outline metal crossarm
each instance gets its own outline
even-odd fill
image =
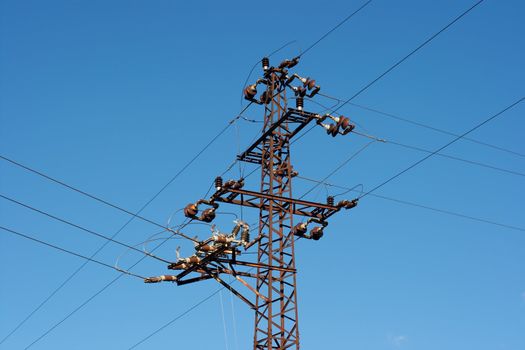
[[[261,164],[262,156],[262,149],[270,136],[274,133],[274,131],[284,123],[288,124],[288,133],[281,135],[287,142],[313,120],[320,118],[317,114],[296,109],[288,108],[287,112],[278,120],[274,123],[244,152],[237,156],[237,160],[252,163]]]

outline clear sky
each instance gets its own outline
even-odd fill
[[[364,1],[234,1],[1,1],[0,6],[0,153],[134,212],[140,208],[239,112],[242,86],[253,64],[287,42],[295,41],[272,57],[274,64],[298,54],[360,5]],[[441,213],[371,196],[362,200],[357,208],[333,216],[322,240],[297,242],[298,291],[302,349],[525,350],[525,241],[524,222],[525,146],[523,139],[525,102],[469,135],[474,139],[501,147],[507,152],[462,139],[442,153],[482,165],[435,156],[375,192],[376,194],[517,227],[513,229]],[[455,133],[462,133],[525,95],[524,2],[487,0],[351,102]],[[375,1],[307,53],[295,71],[316,79],[323,92],[346,100],[475,2],[471,1]],[[126,349],[217,290],[219,284],[209,281],[182,287],[169,284],[148,285],[125,275],[31,348],[38,349]],[[0,339],[6,335],[85,261],[0,231]],[[245,305],[222,291],[141,345],[138,349],[249,349],[253,338],[253,314]],[[130,217],[0,160],[1,193],[111,237]],[[221,174],[258,131],[260,125],[240,120],[148,206],[143,215],[163,224],[179,208],[202,197],[216,175]],[[90,263],[2,345],[0,349],[23,349],[118,275],[116,271]],[[363,185],[366,191],[426,155],[391,143],[374,143],[327,181],[342,186]],[[331,138],[318,127],[293,145],[293,164],[303,177],[321,179],[369,141],[357,135]],[[105,242],[0,198],[0,224],[88,256]],[[406,123],[348,104],[339,111],[359,123],[357,130],[394,142],[434,150],[454,137]],[[137,245],[159,230],[136,219],[117,236],[117,240]],[[167,273],[163,263],[148,258],[132,271],[147,276]],[[164,245],[157,254],[174,260],[177,245],[188,255],[192,246],[176,239]],[[112,265],[126,249],[111,243],[96,258]],[[321,186],[307,197],[323,202],[327,193],[336,194],[342,190]],[[221,230],[230,230],[234,216],[225,214],[216,221]],[[296,178],[293,190],[298,197],[313,184]],[[204,226],[190,226],[186,233],[205,238],[210,230]],[[126,253],[119,262],[127,268],[140,258],[139,253]],[[261,120],[262,108],[253,105],[244,116]],[[257,175],[248,180],[246,188],[257,189]],[[320,112],[321,107],[307,102],[306,109]],[[254,220],[256,213],[245,209],[245,219]],[[223,211],[239,213],[237,207],[222,206]],[[326,105],[334,102],[320,96],[315,101]],[[227,177],[239,177],[239,169],[235,166]],[[253,82],[260,73],[258,65],[249,81]],[[171,224],[184,220],[177,212]]]

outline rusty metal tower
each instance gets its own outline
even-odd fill
[[[215,230],[210,238],[195,242],[195,254],[187,258],[179,258],[167,268],[182,271],[175,275],[164,275],[145,279],[148,283],[171,281],[181,285],[208,279],[215,279],[255,310],[254,349],[299,349],[299,338],[295,254],[294,242],[298,238],[318,240],[323,236],[323,230],[328,224],[327,219],[342,208],[349,209],[357,206],[357,200],[342,200],[336,204],[333,197],[328,197],[326,203],[316,203],[292,197],[292,179],[298,174],[292,166],[290,150],[291,141],[309,122],[315,122],[331,136],[346,135],[356,127],[344,116],[321,115],[304,111],[304,97],[313,98],[320,89],[314,80],[290,73],[290,69],[298,64],[299,57],[281,62],[277,67],[270,66],[268,58],[262,58],[263,76],[244,90],[244,97],[251,102],[264,107],[264,124],[261,135],[248,149],[237,156],[237,161],[258,164],[261,168],[260,191],[251,191],[244,189],[244,179],[224,181],[219,176],[215,180],[216,192],[210,197],[187,205],[184,211],[187,218],[210,223],[215,217],[219,203],[226,203],[259,209],[258,232],[255,238],[250,239],[250,225],[238,219],[232,231],[225,233]],[[253,302],[221,278],[222,273],[231,275],[254,294]],[[256,261],[241,260],[242,251],[257,246]],[[294,94],[295,108],[288,107],[287,92]],[[302,221],[294,226],[294,217],[303,217]],[[257,88],[261,86],[265,87],[259,97]],[[253,279],[252,283],[246,282],[247,278]]]

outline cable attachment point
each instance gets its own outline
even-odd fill
[[[218,204],[212,201],[201,199],[195,203],[191,203],[187,205],[184,209],[184,215],[189,218],[209,223],[215,218],[216,214],[216,210],[219,206]],[[199,211],[199,204],[205,204],[211,206],[211,208],[203,210],[200,216],[197,215]]]
[[[144,283],[157,283],[165,281],[174,282],[178,281],[177,280],[176,276],[170,275],[163,275],[159,276],[146,278],[144,279]]]
[[[318,118],[317,124],[321,126],[326,130],[327,134],[333,137],[337,136],[338,134],[345,135],[351,132],[355,129],[355,124],[351,123],[349,118],[342,116],[336,117],[329,114],[325,114],[325,115]],[[325,119],[330,119],[336,123],[334,124],[322,123]]]
[[[290,60],[288,59],[286,59],[280,63],[278,68],[281,69],[288,69],[293,67],[297,65],[299,62],[300,57],[298,56]]]
[[[350,209],[356,207],[358,203],[359,199],[357,197],[356,199],[350,200],[343,200],[339,202],[338,202],[336,206],[339,208]]]
[[[324,229],[328,224],[328,223],[319,219],[315,218],[310,218],[307,222],[303,222],[298,224],[292,229],[292,233],[296,236],[303,238],[309,239],[318,240],[324,235]],[[312,222],[322,225],[321,226],[317,226],[311,229],[309,234],[306,234],[308,227]]]

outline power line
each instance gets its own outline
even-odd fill
[[[127,349],[131,350],[136,348],[143,343],[161,331],[180,319],[210,299],[216,295],[226,287],[221,287],[214,292],[209,295],[192,306],[177,316],[142,339]]]
[[[26,208],[55,220],[63,223],[83,231],[90,234],[114,243],[118,244],[122,246],[140,253],[148,255],[155,259],[156,259],[165,263],[172,263],[169,261],[143,251],[127,244],[113,239],[109,237],[91,230],[79,225],[66,220],[44,211],[36,208],[27,204],[21,202],[17,200],[6,196],[0,193],[0,197],[10,202]]]
[[[433,131],[447,135],[454,136],[458,136],[458,134],[417,121],[411,119],[387,112],[376,109],[366,106],[354,103],[349,102],[348,104],[355,107],[394,119],[400,121]],[[483,141],[477,139],[465,137],[464,140],[501,151],[521,157],[525,157],[525,154],[499,146]],[[320,92],[317,94],[339,102],[343,102],[343,100]]]
[[[466,10],[446,25],[441,29],[415,48],[409,53],[395,63],[373,80],[366,85],[358,91],[352,96],[346,100],[340,101],[344,102],[330,112],[335,113],[369,88],[374,84],[392,71],[414,54],[429,43],[446,30],[466,15],[477,6],[485,0],[480,0]],[[296,142],[314,129],[315,125],[308,129],[302,134],[297,137],[293,142]]]
[[[369,0],[352,13],[346,17],[335,26],[323,35],[316,41],[312,44],[305,50],[299,55],[301,57],[318,44],[333,32],[355,15],[372,2],[372,0]]]
[[[495,166],[481,162],[450,155],[439,153],[436,155],[446,158],[466,163],[472,165],[474,165],[494,170],[503,172],[514,175],[521,176],[525,177],[525,173],[520,172],[500,167]],[[415,146],[409,145],[394,141],[390,139],[381,139],[382,142],[422,152],[431,153],[432,151]],[[360,132],[353,131],[353,133],[364,137],[371,138],[370,136],[359,133]],[[310,130],[307,130],[304,134],[300,135],[295,141],[306,135]],[[318,105],[322,107],[327,107],[320,103],[314,102]],[[499,146],[489,145],[490,146],[496,148]],[[481,141],[475,141],[478,143],[483,144]],[[457,134],[453,134],[451,135],[458,136]],[[316,126],[314,125],[312,128]]]
[[[338,166],[332,171],[329,174],[310,189],[303,194],[299,199],[303,199],[306,195],[310,193],[320,185],[324,183],[328,178],[332,176],[338,171],[352,160],[369,146],[376,141],[372,141],[367,143],[362,147],[358,150],[350,155],[350,157],[345,160]]]
[[[485,0],[479,0],[473,5],[458,16],[437,32],[430,37],[401,59],[394,64],[372,81],[366,85],[357,92],[351,97],[345,101],[340,105],[332,112],[339,110],[370,87],[389,73],[410,57],[433,40],[442,33],[466,15]]]
[[[144,217],[138,214],[146,207],[141,208],[138,213],[134,213],[99,197],[91,194],[83,190],[77,188],[42,172],[2,155],[0,155],[0,159],[4,160],[23,169],[28,171],[64,187],[103,204],[118,210],[131,216],[132,216],[132,219],[136,218],[161,228],[171,231],[171,229],[150,219]],[[178,233],[183,237],[190,240],[193,240],[193,238],[186,236],[182,233]]]
[[[505,112],[523,101],[525,97],[523,97],[518,100],[505,108],[499,112],[486,119],[464,133],[458,136],[452,140],[441,147],[432,152],[428,155],[401,171],[384,181],[359,197],[362,198],[373,192],[405,173],[426,160],[457,141],[463,137],[501,115]]]
[[[454,160],[486,168],[503,172],[514,175],[519,176],[525,177],[525,173],[520,172],[503,168],[490,165],[482,162],[474,161],[463,158],[458,157],[440,153],[435,154],[435,155]],[[429,153],[433,153],[433,151],[414,146],[409,145],[394,141],[390,140],[384,141],[388,144],[396,145],[405,148],[415,150],[420,152]]]
[[[387,196],[370,193],[369,196],[406,205],[428,210],[444,214],[458,217],[489,224],[509,229],[520,231],[525,231],[525,228],[520,227],[506,224],[482,218],[459,213],[450,210],[437,208],[417,203],[396,198]],[[322,181],[313,179],[299,175],[296,177],[307,181],[322,184],[331,187],[338,188],[346,191],[337,195],[341,195],[351,191],[354,192],[362,192],[349,187],[343,186]]]
[[[144,279],[144,277],[127,271],[122,270],[108,264],[95,259],[93,259],[66,249],[38,239],[15,230],[0,226],[0,229],[18,236],[38,243],[52,248],[57,250],[86,260],[117,271],[121,273],[136,277],[140,279]]]
[[[50,333],[73,315],[102,293],[121,278],[124,274],[120,274],[112,280],[105,285],[98,291],[70,312],[64,317],[41,335],[26,347],[25,346],[25,350],[30,348]],[[151,250],[151,253],[155,252],[159,248],[172,237],[167,237],[160,243]],[[132,269],[144,260],[147,256],[143,256],[126,270],[127,271]],[[185,224],[181,225],[181,231],[188,223]]]
[[[250,102],[236,117],[229,121],[227,125],[216,135],[191,159],[152,197],[136,212],[132,213],[126,210],[122,210],[131,215],[131,218],[122,225],[110,238],[113,239],[135,219],[139,217],[141,212],[147,207],[174,181],[204,152],[221,136],[225,133],[228,128],[241,117],[244,112],[251,106]],[[39,310],[79,273],[82,271],[89,261],[85,261],[70,275],[50,294],[34,309],[6,336],[0,341],[0,345],[2,344],[24,324]],[[62,182],[54,179],[39,172],[24,166],[0,155],[1,158],[32,172],[45,178],[98,201],[118,209],[123,209],[113,205],[108,202],[77,189]],[[107,241],[97,249],[89,258],[93,258],[110,243]],[[86,304],[98,295],[110,285],[118,280],[118,277],[86,301]],[[85,304],[80,305],[71,315],[82,308]],[[42,337],[48,334],[46,332]]]

